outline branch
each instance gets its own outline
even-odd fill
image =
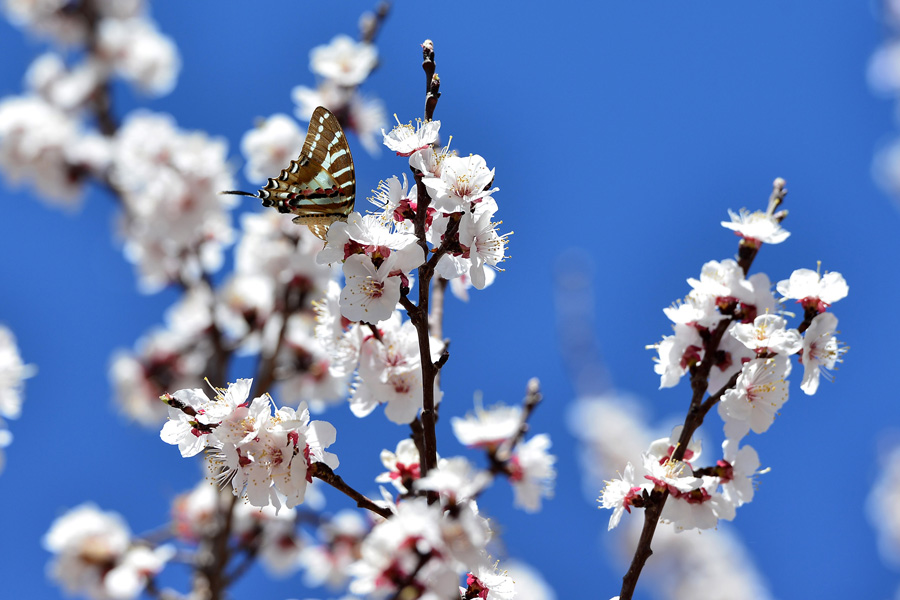
[[[734,318],[732,315],[729,319],[723,319],[710,334],[704,345],[704,357],[700,364],[691,367],[691,377],[692,397],[677,446],[671,457],[671,461],[682,461],[695,432],[702,424],[706,415],[720,400],[726,391],[736,385],[740,372],[733,375],[727,384],[703,402],[709,383],[709,375],[722,338]],[[652,554],[651,543],[662,511],[669,495],[667,490],[651,492],[645,504],[644,523],[641,535],[630,566],[624,577],[620,595],[620,600],[631,600],[634,591],[644,565]],[[739,263],[746,277],[758,250],[758,246],[741,239],[739,247]],[[767,209],[768,214],[775,215],[775,211],[782,203],[787,193],[784,180],[778,177],[774,182]],[[780,221],[785,217],[786,211],[775,216]]]
[[[542,400],[542,395],[540,391],[540,383],[537,378],[533,378],[527,383],[526,394],[523,403],[523,409],[520,418],[520,423],[515,435],[505,440],[489,458],[492,463],[497,462],[505,465],[512,453],[515,447],[524,437],[529,429],[528,422],[536,407]],[[503,472],[508,472],[504,467]]]
[[[361,20],[360,31],[361,42],[373,44],[389,13],[391,8],[391,2],[384,0],[377,5],[374,13],[364,14]]]
[[[440,95],[440,77],[435,73],[434,46],[432,40],[425,40],[422,45],[423,53],[423,66],[426,76],[426,97],[424,117],[426,122],[431,121]]]
[[[309,471],[309,475],[325,482],[357,502],[358,507],[366,509],[379,515],[386,519],[390,518],[393,513],[387,508],[382,507],[376,504],[371,500],[345,483],[342,478],[334,473],[333,470],[324,463],[318,462],[310,464]]]
[[[220,492],[217,504],[217,527],[210,537],[206,538],[197,553],[197,568],[195,572],[194,587],[193,591],[196,596],[210,600],[224,600],[227,587],[227,579],[224,572],[230,558],[230,549],[228,545],[233,523],[233,514],[238,498],[231,493],[223,504],[222,498],[227,493]]]

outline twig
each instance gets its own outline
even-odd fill
[[[270,353],[266,354],[261,353],[255,380],[256,384],[251,397],[257,397],[268,392],[277,377],[275,373],[278,355],[283,345],[287,330],[289,318],[297,308],[303,304],[304,293],[300,292],[299,297],[294,298],[294,292],[300,291],[288,283],[283,290],[282,321],[275,344]]]
[[[426,76],[426,97],[424,117],[426,122],[432,120],[434,111],[440,96],[440,77],[435,73],[434,48],[434,43],[430,40],[425,40],[422,45],[423,53],[423,66]]]
[[[309,470],[310,475],[323,481],[357,502],[358,507],[366,509],[379,515],[386,519],[392,517],[392,512],[388,509],[380,506],[376,504],[371,500],[345,483],[342,478],[334,473],[332,469],[325,464],[320,462],[315,462],[310,465]]]
[[[540,383],[537,378],[533,378],[527,383],[526,393],[523,404],[523,409],[520,418],[520,423],[515,435],[503,442],[498,448],[495,454],[498,460],[502,462],[508,461],[511,454],[515,447],[524,437],[529,429],[528,422],[535,409],[542,399],[542,395],[540,391]]]
[[[224,600],[227,584],[224,572],[230,558],[230,550],[228,545],[233,523],[233,512],[239,498],[230,493],[224,504],[220,499],[227,494],[222,492],[217,503],[217,527],[210,537],[205,539],[203,546],[197,553],[197,565],[194,582],[194,595],[209,600]]]
[[[382,1],[376,7],[374,13],[370,13],[363,16],[362,22],[360,28],[361,32],[361,41],[365,43],[373,44],[385,21],[391,9],[391,3],[387,1]]]

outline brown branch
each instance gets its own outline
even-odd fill
[[[523,409],[520,418],[520,423],[515,435],[503,442],[497,450],[496,455],[497,459],[503,462],[508,461],[511,454],[515,447],[524,437],[529,429],[528,422],[536,407],[542,400],[542,395],[540,389],[540,383],[537,378],[533,378],[527,383],[526,394],[523,403]]]
[[[783,202],[787,194],[786,183],[784,179],[779,177],[774,180],[773,185],[773,189],[768,200],[766,214],[774,216],[780,223],[786,216],[788,212],[782,211],[776,214],[776,211]],[[742,239],[739,246],[738,255],[738,263],[741,267],[746,278],[749,269],[759,250],[761,244]]]
[[[369,13],[362,16],[360,27],[360,37],[362,42],[366,43],[373,44],[385,21],[391,9],[391,3],[385,0],[379,3],[376,7],[374,13]]]
[[[382,507],[376,504],[371,500],[344,482],[342,478],[334,473],[333,470],[324,463],[319,462],[315,462],[310,465],[309,470],[310,475],[323,481],[357,502],[357,506],[375,513],[386,519],[392,517],[392,512],[387,508]]]
[[[417,563],[413,570],[400,581],[395,583],[397,590],[388,600],[402,600],[406,598],[417,598],[421,594],[420,590],[413,588],[412,594],[406,593],[407,587],[414,583],[417,575],[432,556],[432,552],[424,553],[415,550],[418,556]]]
[[[427,39],[421,45],[423,52],[423,69],[426,75],[426,97],[424,117],[426,122],[431,121],[440,95],[440,78],[435,72],[434,49],[434,45],[432,41]]]
[[[203,280],[210,292],[211,303],[209,307],[210,315],[210,326],[207,332],[213,347],[213,355],[209,362],[207,371],[211,379],[216,385],[223,386],[227,383],[226,379],[227,375],[227,366],[231,356],[232,349],[226,347],[224,341],[224,336],[222,331],[218,325],[216,318],[216,310],[215,289],[210,274],[204,270],[202,276]]]
[[[217,503],[216,528],[210,537],[206,538],[197,553],[197,567],[195,571],[194,586],[194,594],[207,600],[224,600],[227,583],[224,571],[230,559],[230,551],[228,543],[232,531],[234,510],[238,500],[238,496],[225,492],[220,492]],[[221,498],[227,494],[229,496],[224,503]]]
[[[94,91],[91,97],[90,107],[97,121],[98,130],[106,136],[112,137],[118,129],[118,124],[112,108],[112,102],[111,91],[108,78],[104,78]],[[86,42],[88,53],[92,55],[99,55],[99,28],[102,16],[96,9],[93,0],[83,0],[72,6],[72,12],[80,15],[84,22],[87,32],[87,38]]]
[[[289,284],[285,284],[282,300],[282,321],[276,341],[275,346],[269,354],[265,356],[261,353],[255,379],[256,385],[251,397],[258,397],[265,393],[267,393],[276,379],[275,373],[278,355],[283,345],[290,315],[302,304],[302,298],[294,298],[294,293],[297,289]],[[261,332],[266,327],[262,325]]]
[[[671,457],[671,461],[682,461],[694,433],[702,424],[706,415],[720,400],[724,393],[735,385],[740,375],[740,371],[732,376],[727,384],[703,402],[709,383],[709,375],[721,340],[732,320],[732,317],[721,321],[715,329],[711,331],[704,345],[704,358],[699,364],[692,367],[690,371],[691,377],[692,397],[677,446]],[[631,600],[643,567],[652,554],[651,543],[661,514],[669,494],[667,490],[651,492],[645,504],[644,523],[641,535],[630,566],[624,577],[620,595],[620,600]],[[739,248],[739,263],[746,277],[758,250],[758,246],[753,249],[753,244],[747,244],[742,238]],[[786,196],[785,181],[779,178],[774,181],[772,194],[769,199],[767,212],[773,215]],[[781,213],[778,218],[782,220],[787,213]]]
[[[437,371],[431,357],[430,336],[428,319],[429,311],[429,296],[434,266],[427,260],[418,269],[418,303],[414,306],[405,295],[401,296],[401,301],[417,331],[422,376],[423,396],[423,406],[421,416],[423,435],[423,452],[420,457],[421,473],[423,477],[437,465],[437,444],[435,428],[436,420],[434,389]],[[414,221],[414,229],[418,244],[427,258],[429,251],[426,235],[427,212],[432,200],[423,182],[422,173],[415,173],[417,189],[417,203]],[[422,45],[423,51],[423,68],[430,83],[435,68],[433,46],[427,39]],[[437,495],[429,492],[429,501],[437,501]],[[426,89],[427,95],[431,85],[428,82]],[[430,121],[430,116],[426,109],[426,118]]]
[[[424,430],[421,421],[418,417],[410,423],[411,432],[410,437],[413,441],[416,447],[420,457],[420,465],[421,463],[421,457],[425,455],[424,442]]]

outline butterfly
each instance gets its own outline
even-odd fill
[[[320,106],[313,113],[301,153],[277,178],[270,178],[267,184],[255,194],[241,191],[225,191],[220,193],[258,197],[266,207],[274,207],[281,213],[295,214],[293,222],[307,225],[313,234],[324,240],[329,225],[337,221],[346,221],[354,207],[356,182],[353,162],[348,143],[339,122],[332,112]]]

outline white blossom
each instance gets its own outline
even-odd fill
[[[790,233],[782,228],[779,221],[774,215],[767,212],[757,211],[751,213],[745,209],[741,209],[737,214],[729,209],[730,222],[725,221],[721,222],[722,226],[732,230],[746,240],[755,244],[765,243],[774,244],[781,243],[789,237]]]
[[[556,472],[553,466],[556,461],[556,457],[548,453],[551,443],[549,436],[545,434],[540,434],[517,446],[510,460],[511,470],[510,480],[515,494],[514,504],[528,512],[535,512],[541,509],[541,497],[553,498]]]
[[[329,44],[315,47],[310,52],[310,70],[324,78],[331,80],[342,86],[356,86],[364,81],[377,64],[377,50],[372,44],[357,42],[345,35],[336,35]]]
[[[276,176],[289,165],[292,160],[298,157],[303,146],[306,134],[300,129],[295,121],[285,114],[277,113],[257,124],[255,128],[245,133],[241,141],[241,151],[246,159],[245,174],[249,181],[257,183],[265,182],[269,178]]]

